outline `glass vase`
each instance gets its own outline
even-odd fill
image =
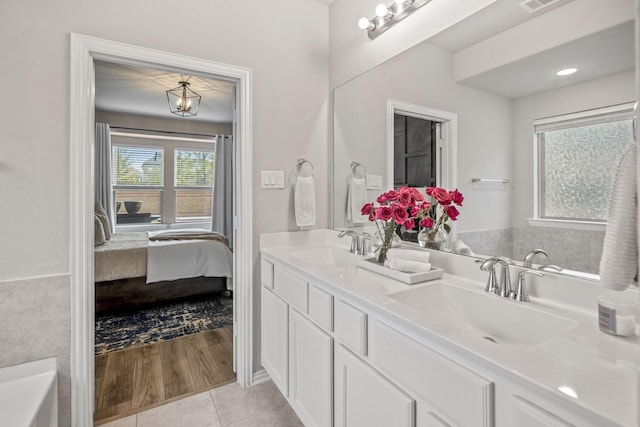
[[[396,224],[391,219],[385,223],[382,223],[375,235],[373,246],[376,247],[376,260],[378,264],[384,265],[387,258],[388,251],[392,248],[401,246],[401,239],[395,232]]]
[[[426,228],[422,228],[418,235],[418,242],[420,247],[432,249],[443,250],[445,247],[447,238],[447,234],[443,227],[439,227],[436,229]]]

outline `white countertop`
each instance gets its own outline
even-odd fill
[[[623,426],[637,426],[639,398],[640,337],[625,338],[608,335],[598,329],[595,295],[612,292],[599,288],[598,283],[566,278],[560,275],[549,274],[531,281],[530,292],[532,301],[528,303],[509,301],[514,304],[527,304],[527,308],[574,320],[575,326],[551,339],[535,345],[495,344],[483,339],[477,332],[450,325],[437,315],[437,306],[418,310],[386,296],[412,287],[356,266],[360,257],[348,253],[349,239],[337,239],[337,232],[330,230],[314,230],[305,232],[262,234],[260,245],[263,256],[284,263],[301,276],[358,299],[361,303],[387,315],[429,338],[478,359],[480,363],[535,386],[562,401],[572,402]],[[445,270],[442,281],[482,293],[487,272],[480,272],[473,258],[432,252],[432,264]],[[302,250],[325,247],[329,245],[344,253],[339,266],[329,267],[325,262],[306,259],[299,256]],[[637,298],[637,289],[628,294]]]

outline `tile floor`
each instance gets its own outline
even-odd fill
[[[251,387],[243,388],[234,383],[227,385],[124,418],[103,425],[100,427],[304,427],[284,398],[272,382],[268,381]]]

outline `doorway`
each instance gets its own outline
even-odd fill
[[[234,261],[233,266],[234,288],[234,333],[233,342],[237,382],[242,386],[250,385],[252,378],[252,246],[251,127],[251,70],[210,61],[71,33],[70,102],[70,183],[71,191],[70,222],[71,330],[72,425],[76,427],[93,425],[94,382],[94,287],[85,285],[94,283],[93,270],[93,176],[95,85],[94,60],[137,66],[145,66],[209,78],[229,80],[236,83],[236,124],[233,133],[236,137],[235,151],[236,169],[234,176]]]
[[[432,183],[425,185],[449,188],[456,188],[457,165],[457,115],[458,114],[393,99],[387,99],[387,134],[386,141],[388,189],[395,188],[395,180],[398,175],[398,181],[407,180],[400,185],[412,185],[423,186],[427,182]],[[405,146],[396,143],[397,139],[396,129],[398,124],[405,128],[407,120],[414,121],[416,132],[427,134],[430,141],[428,150],[419,149],[411,150],[408,155],[405,150],[398,150],[398,146]],[[400,170],[401,174],[396,174],[396,165],[401,164],[406,166],[410,161],[415,162],[419,173],[412,175]],[[456,223],[454,222],[448,236],[449,244],[456,239]],[[402,117],[405,121],[398,121],[398,116]],[[414,161],[421,158],[423,161]]]

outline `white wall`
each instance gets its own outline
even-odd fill
[[[254,270],[258,264],[258,234],[265,232],[295,230],[290,191],[259,191],[260,169],[290,171],[301,155],[314,163],[316,172],[317,227],[327,226],[327,162],[329,71],[329,49],[328,6],[314,0],[189,1],[178,4],[170,0],[140,1],[116,0],[101,2],[80,0],[38,1],[4,0],[0,3],[0,79],[4,82],[0,112],[0,202],[2,209],[0,225],[0,300],[11,304],[0,305],[0,324],[5,324],[14,313],[27,311],[34,325],[46,323],[48,318],[41,314],[51,301],[47,294],[33,289],[33,283],[41,287],[61,283],[62,301],[69,301],[70,159],[69,146],[69,33],[73,32],[251,68],[253,72],[253,102]],[[29,327],[30,346],[15,345],[9,358],[0,358],[0,365],[13,364],[47,356],[50,340],[46,328]],[[69,309],[67,305],[58,307],[64,314],[59,321],[64,332],[55,337],[66,351],[63,361],[68,373]],[[68,425],[69,390],[61,395],[61,427]],[[3,345],[13,343],[15,333],[0,334]],[[258,275],[254,275],[257,303],[259,299]],[[20,298],[4,298],[17,294],[16,289],[24,289]],[[255,313],[255,330],[259,332],[259,313]],[[255,335],[255,342],[259,352],[259,334]],[[46,276],[35,282],[26,278]],[[186,32],[178,27],[186,21]],[[260,367],[259,359],[254,361],[254,367]]]
[[[493,3],[498,0],[460,0],[432,1],[374,40],[369,39],[366,32],[358,27],[357,23],[360,17],[374,18],[376,5],[382,2],[378,0],[336,0],[330,7],[331,63],[331,87],[334,88],[421,42]],[[392,4],[391,0],[381,1],[386,5]]]
[[[347,179],[353,159],[365,165],[368,173],[382,175],[386,183],[386,105],[389,98],[458,114],[457,186],[465,196],[457,231],[482,230],[510,227],[511,187],[502,185],[471,184],[472,177],[499,178],[511,176],[511,100],[453,83],[452,54],[423,42],[375,68],[337,88],[334,93],[335,117],[334,208],[335,226],[342,227],[345,216]],[[381,191],[369,190],[369,197],[372,202]]]
[[[533,121],[537,119],[635,101],[635,71],[623,73],[530,96],[513,101],[513,197],[512,220],[514,227],[522,227],[526,225],[526,218],[531,218],[533,214],[533,141],[534,130]]]
[[[326,225],[327,194],[326,181],[328,66],[328,6],[314,0],[290,0],[230,2],[192,1],[179,6],[169,0],[89,2],[78,0],[62,0],[54,3],[5,0],[0,3],[1,28],[0,47],[3,57],[0,66],[0,77],[4,83],[2,99],[16,101],[0,103],[0,204],[4,209],[0,227],[3,243],[0,247],[0,279],[19,278],[69,272],[69,266],[69,93],[69,33],[74,32],[253,68],[254,128],[254,186],[259,187],[259,169],[290,171],[299,155],[314,161],[317,178],[318,226]],[[254,199],[255,210],[255,233],[293,229],[289,208],[290,191],[256,191]],[[185,32],[175,31],[177,22],[190,22]]]

